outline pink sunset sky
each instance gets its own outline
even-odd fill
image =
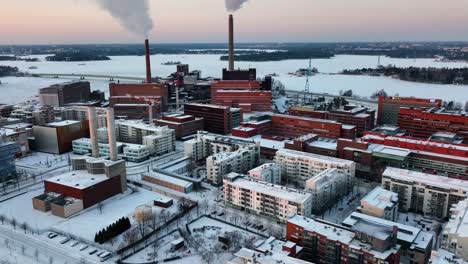
[[[273,0],[250,0],[236,15],[236,37],[238,42],[314,42],[367,41],[448,41],[457,40],[468,41],[468,0]],[[129,43],[140,42],[142,37],[128,32],[93,0],[6,0],[0,2],[0,44],[60,44],[83,43]],[[227,16],[223,0],[150,0],[150,12],[155,25],[150,34],[153,43],[226,42]]]

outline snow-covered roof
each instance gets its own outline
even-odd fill
[[[179,186],[186,188],[190,187],[192,184],[190,182],[173,177],[172,177],[168,175],[156,172],[151,172],[147,174],[145,174],[149,177],[163,181]]]
[[[75,124],[80,123],[80,121],[68,120],[64,120],[66,121],[55,122],[49,123],[48,126],[53,127],[59,127],[71,125]]]
[[[91,174],[84,170],[77,171],[73,171],[60,175],[50,178],[44,181],[71,187],[82,190],[90,187],[97,184],[105,181],[108,179],[105,174]]]
[[[435,186],[450,189],[455,189],[468,191],[468,181],[461,180],[452,178],[420,172],[391,167],[387,167],[383,173],[383,177],[399,180],[412,183],[422,183],[429,186]]]
[[[398,201],[398,194],[387,190],[379,186],[375,188],[364,197],[361,201],[361,206],[365,206],[368,205],[374,207],[376,207],[382,209],[390,208],[394,206],[395,206]]]
[[[354,230],[363,233],[371,235],[375,237],[383,239],[392,233],[392,230],[395,225],[398,229],[397,236],[398,240],[407,242],[416,247],[426,249],[428,244],[432,242],[433,236],[431,233],[425,232],[418,228],[390,221],[380,218],[371,216],[364,214],[354,212],[343,221],[343,225],[349,227]]]
[[[287,149],[282,149],[278,151],[277,151],[276,155],[283,155],[296,158],[303,159],[313,160],[326,163],[333,163],[351,165],[355,162],[352,161],[326,156],[310,153],[303,152]]]
[[[372,150],[376,153],[388,155],[403,157],[408,157],[406,156],[410,155],[411,151],[406,149],[394,147],[391,147],[383,145],[380,145],[376,147]]]
[[[311,198],[311,194],[306,192],[295,189],[291,189],[286,187],[265,182],[255,180],[250,178],[246,178],[236,173],[231,173],[225,176],[230,179],[230,184],[244,189],[248,189],[258,193],[262,193],[265,194],[282,199],[298,203],[303,203]]]
[[[337,149],[337,141],[333,139],[323,138],[318,138],[318,139],[307,144],[310,146],[324,149],[335,150]]]
[[[443,232],[445,234],[456,234],[459,236],[464,237],[468,237],[468,199],[465,199],[452,207],[451,210],[452,215],[450,219],[446,225]]]
[[[336,225],[335,224],[319,221],[302,216],[295,215],[289,218],[288,222],[301,227],[305,230],[310,232],[314,232],[322,235],[327,237],[327,239],[341,242],[345,244],[350,244],[356,234],[352,231]]]

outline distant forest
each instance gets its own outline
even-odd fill
[[[407,81],[427,83],[446,84],[461,84],[468,85],[468,68],[416,68],[418,67],[400,68],[392,66],[388,67],[382,67],[377,69],[367,68],[352,70],[344,70],[341,74],[350,75],[358,75],[381,76],[385,76],[397,78],[401,80]]]
[[[74,62],[87,61],[98,61],[111,60],[109,57],[96,54],[92,52],[83,52],[79,51],[77,52],[60,52],[53,56],[50,56],[46,57],[47,62],[48,61],[70,61]]]
[[[19,72],[17,67],[3,66],[0,65],[0,77],[2,77],[14,75],[18,74],[18,72]]]
[[[437,58],[443,60],[449,60],[468,61],[468,42],[381,42],[377,43],[236,43],[236,61],[275,61],[291,59],[329,58],[338,55],[346,54],[355,55],[371,55],[386,56],[394,58]],[[76,59],[104,59],[109,56],[144,56],[143,42],[139,44],[62,45],[0,46],[0,56],[5,53],[8,60],[14,59],[10,54],[20,56],[54,54],[58,55],[55,59],[60,60],[64,57],[74,53],[82,54]],[[206,43],[202,44],[150,44],[150,54],[212,54],[221,55],[221,60],[227,60],[227,43]]]

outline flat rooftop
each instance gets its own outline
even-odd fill
[[[193,185],[193,184],[187,181],[176,178],[162,173],[156,172],[151,172],[147,174],[144,175],[147,175],[149,177],[163,181],[179,186],[186,188],[187,188]]]
[[[62,185],[76,189],[82,190],[88,188],[104,181],[108,180],[105,174],[90,174],[84,170],[77,171],[73,171],[57,176],[50,178],[44,181]]]
[[[375,188],[364,197],[361,201],[361,206],[364,203],[378,208],[383,209],[389,208],[395,206],[398,201],[398,194],[387,190],[379,186]]]
[[[425,249],[432,241],[433,235],[429,233],[422,231],[418,228],[394,222],[360,213],[354,212],[343,221],[343,225],[348,227],[359,232],[382,238],[383,240],[387,235],[389,231],[391,235],[393,226],[397,226],[398,230],[397,236],[398,240],[407,242],[412,244],[412,246]]]
[[[265,182],[259,181],[249,178],[244,177],[236,173],[229,173],[226,177],[231,179],[230,184],[242,188],[251,190],[256,192],[265,194],[282,199],[299,203],[302,203],[311,198],[311,194],[300,190],[292,189],[286,187]]]
[[[433,186],[442,187],[448,189],[459,189],[463,190],[468,191],[468,181],[461,180],[452,178],[420,172],[402,169],[391,167],[387,167],[383,174],[383,178],[387,177],[398,180],[415,183],[422,183],[429,186]]]
[[[276,155],[283,155],[296,158],[303,159],[308,159],[327,163],[331,163],[342,164],[351,165],[355,162],[352,161],[326,156],[316,154],[297,151],[293,150],[286,149],[282,149],[278,151],[277,151]]]
[[[75,124],[80,123],[81,123],[80,121],[68,120],[64,120],[66,121],[55,122],[47,124],[47,126],[52,127],[61,127]]]

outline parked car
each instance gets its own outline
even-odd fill
[[[71,240],[70,238],[66,237],[64,239],[60,241],[60,244],[65,244]]]
[[[87,254],[92,255],[94,254],[99,250],[95,249],[91,251]]]
[[[51,232],[51,233],[48,234],[48,238],[51,239],[52,239],[58,236],[56,233]]]
[[[79,244],[79,241],[74,241],[71,245],[71,247],[74,247]]]
[[[80,249],[80,251],[83,251],[87,249],[88,247],[88,245],[83,245]]]

